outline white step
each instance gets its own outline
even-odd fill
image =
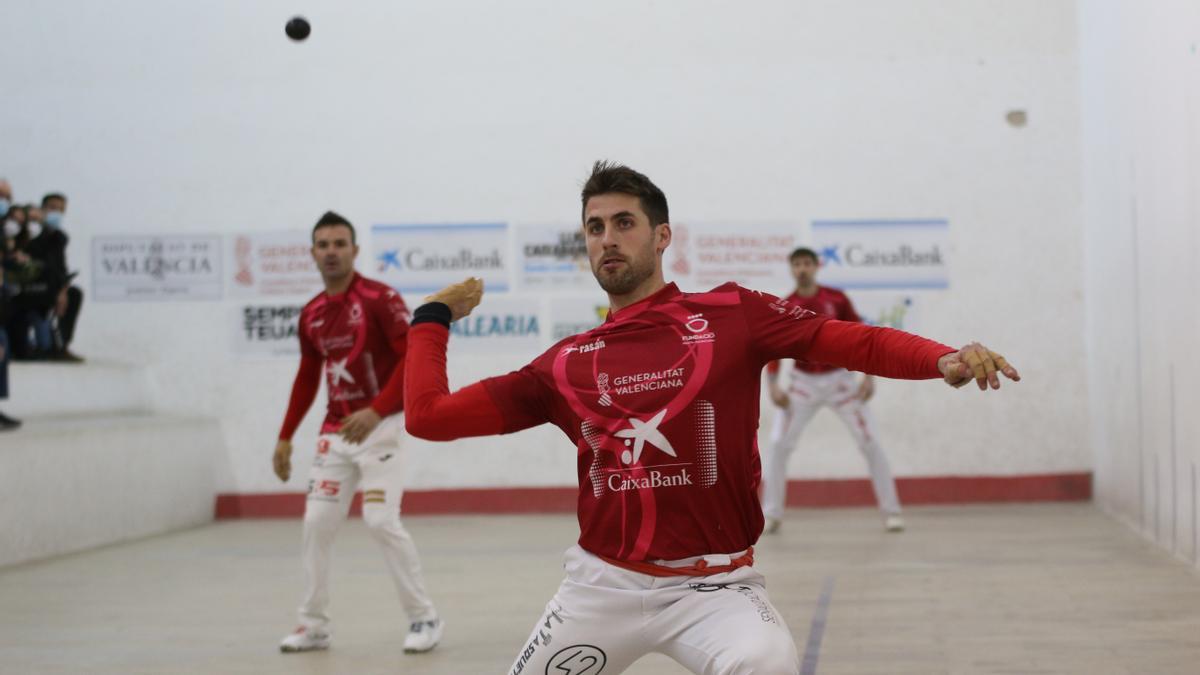
[[[0,475],[4,488],[0,492],[0,566],[62,554],[210,522],[213,516],[217,471],[227,458],[217,420],[153,414],[103,414],[25,418],[23,428],[0,434]]]
[[[118,413],[149,410],[151,406],[149,370],[144,367],[105,361],[97,362],[89,361],[81,364],[46,362],[24,362],[10,363],[9,382],[9,399],[0,403],[0,411],[17,418],[70,414]]]

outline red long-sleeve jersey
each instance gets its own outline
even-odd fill
[[[320,433],[335,433],[340,427],[340,420],[349,414],[370,406],[383,417],[403,410],[404,359],[407,346],[408,310],[399,294],[384,284],[356,274],[346,292],[331,296],[323,292],[314,297],[302,310],[299,321],[301,360],[280,434],[281,439],[290,440],[313,401],[319,388],[321,371],[324,363],[328,394],[327,412]]]
[[[817,314],[830,317],[838,320],[858,323],[862,321],[849,298],[843,291],[832,287],[818,286],[817,293],[812,296],[802,296],[795,292],[786,297],[787,301]],[[838,366],[802,360],[795,360],[795,369],[812,374],[818,374],[836,370]],[[773,361],[767,365],[768,372],[776,374],[781,366],[778,361]]]
[[[435,440],[513,432],[548,422],[558,426],[575,446],[578,458],[580,545],[591,553],[627,562],[745,551],[761,534],[763,518],[757,495],[761,467],[756,442],[761,367],[775,358],[804,358],[895,378],[920,379],[940,377],[936,360],[955,349],[899,331],[828,319],[780,298],[727,283],[707,293],[683,294],[672,284],[644,300],[611,314],[602,326],[560,342],[521,370],[487,379],[449,395],[445,376],[445,347],[449,332],[434,322],[412,328],[406,387],[406,421],[411,434]]]

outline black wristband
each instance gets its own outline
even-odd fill
[[[440,302],[429,302],[417,308],[410,323],[413,326],[423,323],[437,323],[448,328],[451,322],[452,313],[448,305]]]

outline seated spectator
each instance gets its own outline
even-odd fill
[[[57,266],[56,278],[63,280],[57,291],[54,310],[54,344],[50,355],[51,359],[82,363],[83,359],[70,351],[69,347],[73,338],[76,324],[83,300],[83,294],[80,288],[70,283],[76,274],[68,271],[66,260],[66,247],[70,239],[63,230],[63,220],[67,206],[67,197],[60,193],[52,193],[44,196],[41,204],[44,228],[43,237],[50,236],[53,243],[49,245],[47,253],[52,265]],[[31,249],[35,242],[31,241],[30,245]]]
[[[20,360],[48,359],[75,362],[84,360],[68,350],[82,302],[82,292],[68,282],[75,276],[67,271],[66,249],[69,239],[61,227],[67,199],[61,194],[50,194],[43,198],[41,208],[28,207],[26,237],[18,236],[18,250],[25,255],[21,260],[23,264],[14,275],[19,286],[12,303],[7,323],[13,357]],[[28,239],[22,246],[21,239]]]

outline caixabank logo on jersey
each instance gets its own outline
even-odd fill
[[[101,301],[149,300],[198,300],[219,299],[222,293],[220,236],[127,236],[99,236],[92,239],[92,266],[94,295]]]
[[[509,272],[507,262],[508,236],[506,223],[481,223],[477,224],[448,224],[376,225],[372,227],[372,255],[375,277],[403,293],[430,293],[471,276],[482,278],[487,291],[509,291]]]
[[[460,353],[489,354],[502,353],[519,353],[534,354],[543,348],[542,320],[539,314],[539,304],[528,299],[489,296],[485,295],[483,301],[471,314],[451,324],[450,350]]]
[[[822,284],[848,289],[944,289],[950,287],[946,257],[949,239],[949,225],[946,219],[879,219],[875,220],[819,220],[812,223],[813,244],[822,261],[820,280]]]

